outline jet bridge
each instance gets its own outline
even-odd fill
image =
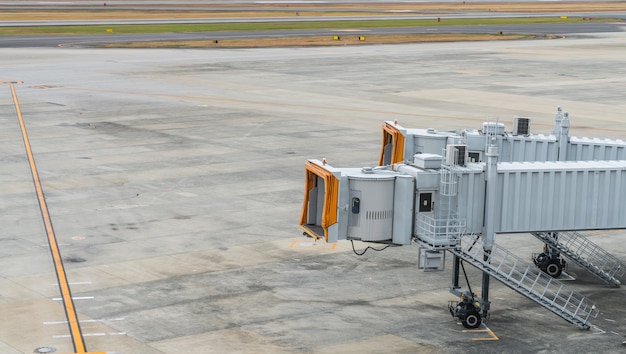
[[[451,292],[461,297],[461,301],[450,306],[450,312],[469,328],[477,328],[490,308],[489,295],[489,279],[494,278],[580,328],[590,328],[589,319],[597,315],[597,310],[589,300],[565,287],[556,280],[566,263],[560,256],[565,256],[608,284],[618,286],[626,269],[619,260],[586,239],[581,230],[626,229],[626,142],[619,140],[584,138],[569,138],[569,117],[559,109],[555,118],[555,127],[549,135],[530,134],[530,118],[516,117],[513,132],[507,133],[501,123],[485,123],[480,131],[460,130],[443,132],[432,129],[404,129],[396,122],[385,122],[383,126],[383,143],[379,163],[384,166],[369,168],[333,168],[324,161],[310,160],[306,165],[305,193],[300,227],[306,235],[332,242],[339,240],[355,240],[406,245],[413,241],[430,255],[450,251],[454,256]],[[531,234],[546,244],[544,252],[531,258],[539,270],[515,257],[495,241],[497,233]],[[464,261],[483,271],[482,296],[460,289],[459,280]]]
[[[467,146],[467,162],[485,162],[488,145],[495,145],[499,152],[499,162],[526,162],[626,160],[626,140],[578,137],[569,137],[569,115],[559,107],[555,115],[553,130],[548,134],[531,133],[531,117],[514,117],[512,131],[506,131],[504,124],[499,122],[484,122],[481,129],[464,129],[444,131],[431,128],[421,129],[412,129],[403,127],[396,121],[388,121],[383,124],[383,139],[379,165],[388,165],[411,160],[415,154],[440,154],[447,146],[461,143]]]

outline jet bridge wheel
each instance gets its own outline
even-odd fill
[[[481,323],[481,317],[479,313],[479,312],[474,309],[469,309],[471,310],[467,310],[467,312],[464,317],[465,318],[461,320],[462,324],[465,328],[471,329],[475,329],[479,327]]]
[[[549,259],[545,265],[545,267],[544,272],[551,276],[551,277],[556,278],[560,276],[562,272],[563,268],[563,267],[559,259]]]

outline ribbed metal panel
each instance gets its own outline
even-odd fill
[[[554,136],[540,136],[526,137],[520,136],[518,137],[509,137],[501,141],[499,149],[500,153],[499,162],[533,162],[558,161],[558,144]]]
[[[498,201],[496,223],[496,232],[524,232],[558,230],[585,230],[615,228],[626,228],[626,161],[592,161],[586,162],[506,163],[498,164]]]
[[[470,173],[461,173],[459,179],[458,194],[457,192],[459,218],[466,220],[466,228],[465,233],[482,233],[483,224],[485,185],[485,179],[481,169]]]
[[[573,137],[572,137],[571,136],[567,150],[567,161],[610,160],[626,160],[626,141],[622,140]]]

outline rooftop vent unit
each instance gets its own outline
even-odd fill
[[[514,117],[514,124],[513,135],[523,135],[525,136],[530,135],[530,120],[532,120],[528,117]]]
[[[459,144],[460,145],[447,145],[446,150],[446,164],[451,166],[456,165],[461,166],[465,166],[468,160],[468,152],[467,145],[463,145]]]

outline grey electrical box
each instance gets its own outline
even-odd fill
[[[442,159],[443,159],[441,155],[424,153],[425,154],[418,154],[414,155],[414,165],[419,168],[424,169],[438,169],[441,167]]]
[[[418,255],[418,268],[422,269],[426,272],[431,271],[441,271],[445,270],[445,250],[431,250],[424,248],[420,247]]]

